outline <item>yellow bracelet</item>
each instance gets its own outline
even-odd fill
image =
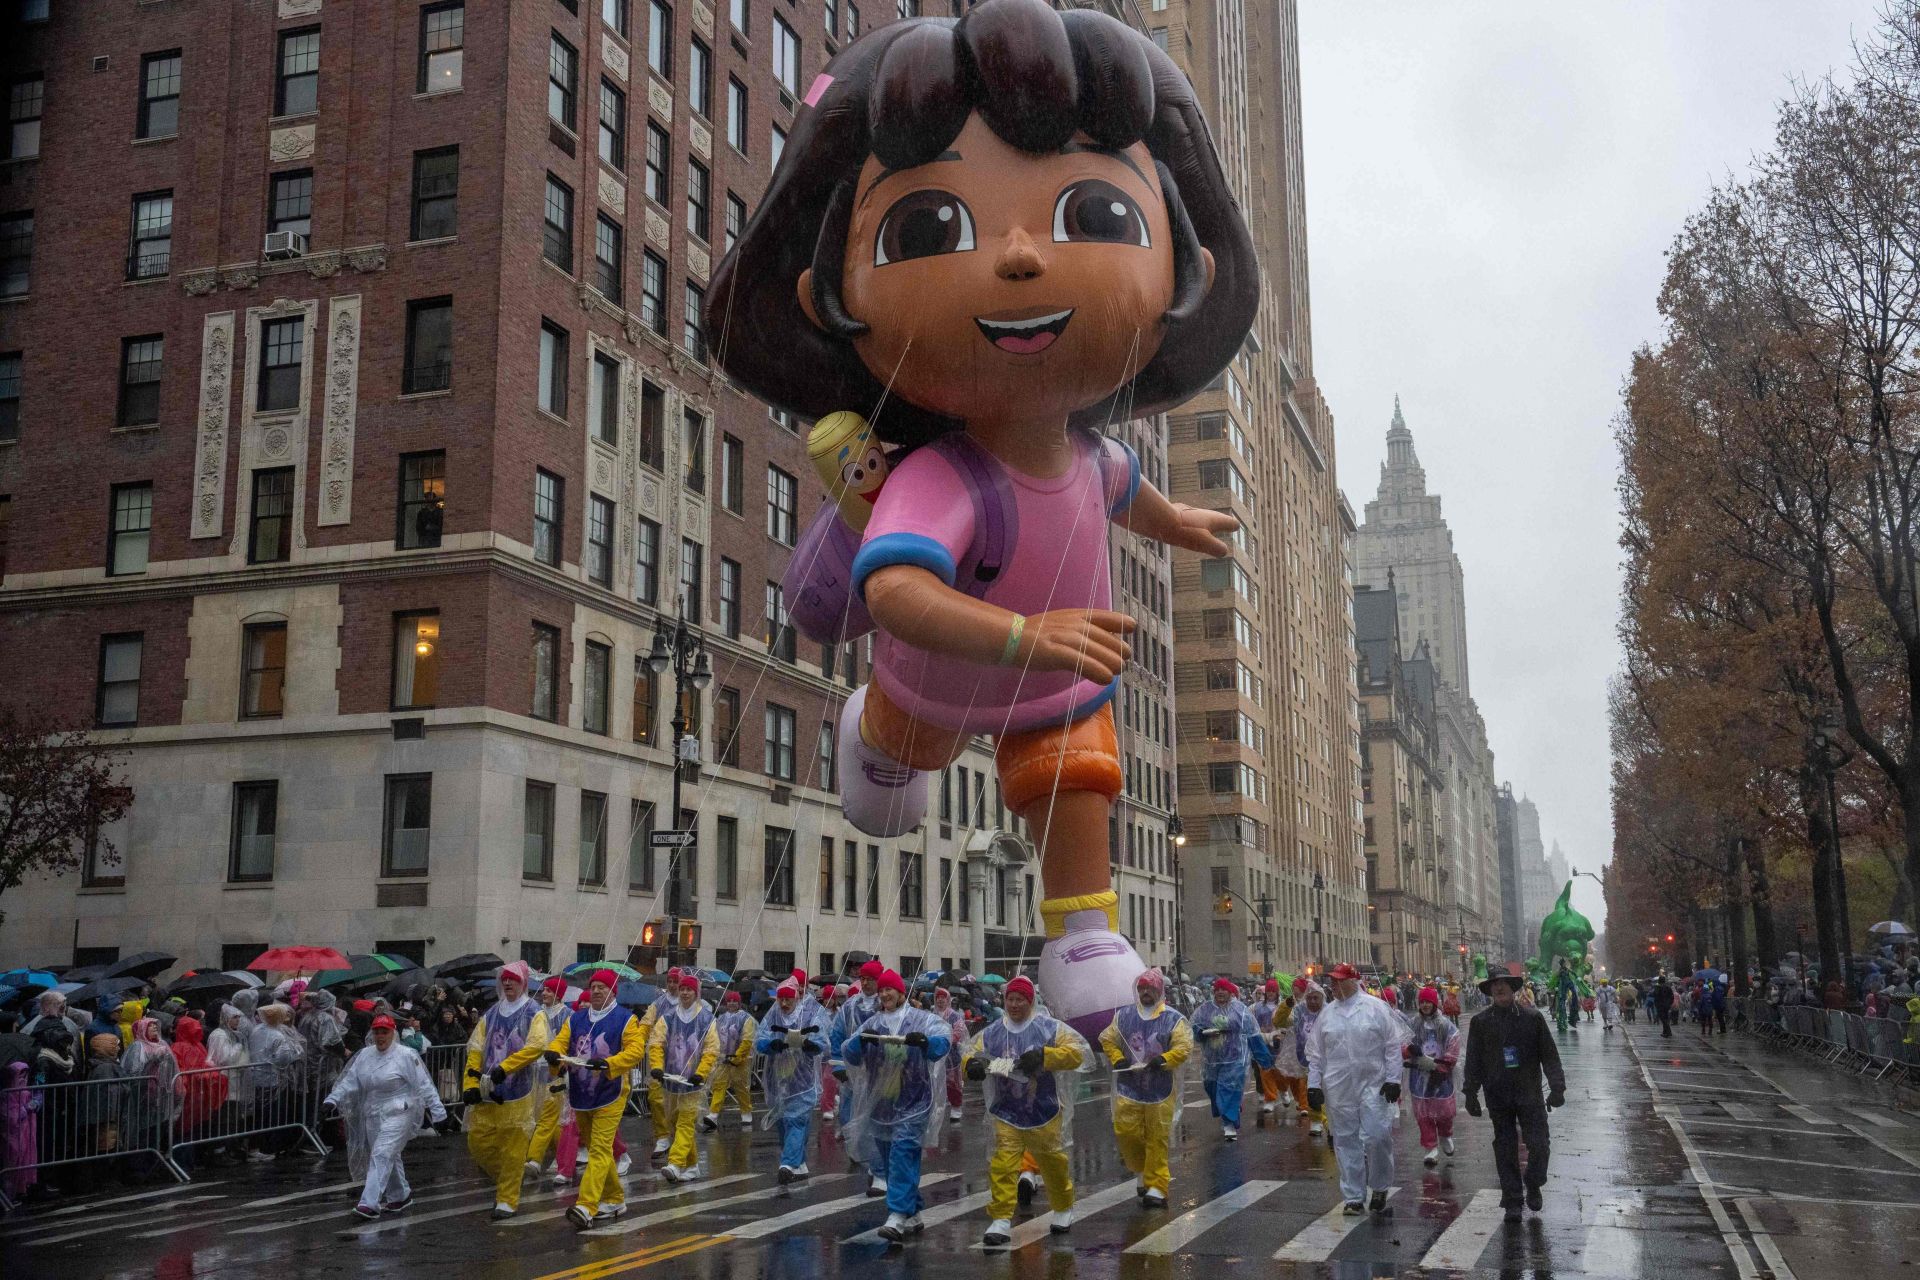
[[[998,661],[998,665],[1011,665],[1017,653],[1026,620],[1025,616],[1016,614],[1013,619],[1005,645]]]

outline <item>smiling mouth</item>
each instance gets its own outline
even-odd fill
[[[1036,354],[1049,348],[1063,331],[1075,313],[1075,309],[1069,308],[1054,313],[1020,320],[991,320],[976,316],[974,322],[988,341],[1001,350],[1016,354]]]

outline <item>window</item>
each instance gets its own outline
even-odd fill
[[[177,135],[182,77],[182,53],[178,49],[143,55],[141,67],[141,89],[136,136],[140,138],[170,137]]]
[[[656,470],[663,469],[664,432],[665,428],[665,392],[654,383],[643,380],[641,385],[640,444],[640,460]]]
[[[34,233],[34,219],[31,211],[0,218],[0,297],[26,296],[29,289]]]
[[[8,117],[9,125],[7,158],[18,160],[39,155],[44,95],[44,77],[35,77],[14,81],[8,88]]]
[[[610,301],[618,305],[622,300],[623,259],[624,255],[623,228],[603,214],[596,216],[594,276],[594,287]]]
[[[285,561],[290,558],[292,529],[294,516],[293,501],[294,469],[290,467],[257,469],[253,471],[248,546],[248,563],[268,563]]]
[[[690,281],[685,284],[683,348],[695,358],[703,362],[708,358],[704,335],[704,290]]]
[[[722,686],[716,690],[714,698],[715,757],[718,764],[738,767],[738,742],[741,696],[737,688]]]
[[[304,341],[304,316],[265,321],[261,330],[262,355],[257,396],[257,409],[264,412],[289,411],[299,407]]]
[[[797,95],[800,57],[800,40],[798,34],[777,12],[774,16],[774,41],[772,51],[772,66],[776,78],[789,95]]]
[[[443,450],[400,455],[396,548],[401,549],[440,547],[445,503],[446,454]]]
[[[632,734],[634,742],[648,744],[656,743],[657,695],[656,678],[646,658],[643,654],[635,659],[635,679],[632,708],[633,716]]]
[[[0,353],[0,443],[19,440],[20,407],[23,355],[19,352]]]
[[[724,635],[737,639],[741,632],[741,564],[729,558],[721,557],[719,562],[718,607],[719,622]]]
[[[733,77],[729,77],[728,94],[728,141],[735,150],[744,156],[748,153],[748,93],[746,87]]]
[[[640,314],[643,323],[657,335],[665,336],[667,326],[665,296],[667,266],[665,261],[651,249],[644,249]]]
[[[689,104],[692,110],[703,117],[710,119],[712,114],[712,54],[707,45],[696,36],[691,40],[688,79]]]
[[[610,499],[590,494],[585,561],[584,565],[589,581],[604,588],[611,585],[613,530],[615,526],[615,505]]]
[[[818,783],[821,789],[831,792],[837,791],[837,780],[834,724],[830,721],[823,721],[820,726],[817,742],[818,772]]]
[[[654,870],[654,856],[649,842],[654,826],[655,806],[650,802],[633,798],[630,803],[629,838],[629,889],[651,890],[655,887]]]
[[[464,31],[464,6],[461,2],[428,6],[421,10],[417,93],[432,93],[461,88],[462,82]]]
[[[769,580],[766,585],[764,606],[765,616],[765,641],[771,655],[792,662],[796,657],[795,631],[790,623],[787,609],[784,603],[783,587],[780,583]]]
[[[716,819],[715,854],[715,897],[724,900],[737,900],[739,883],[738,856],[738,819],[723,816]]]
[[[170,269],[173,198],[171,190],[136,195],[133,199],[126,277],[129,281],[166,276]]]
[[[562,548],[564,481],[553,473],[536,469],[533,551],[536,561],[558,568]]]
[[[618,421],[620,406],[620,362],[612,356],[597,350],[594,355],[594,404],[591,420],[595,438],[610,446],[618,445]]]
[[[558,684],[560,639],[558,628],[535,621],[532,625],[531,659],[532,671],[532,687],[530,715],[548,721],[558,721]]]
[[[838,7],[837,0],[824,0],[823,9],[823,24],[825,32],[830,36],[836,36],[838,32]]]
[[[519,959],[538,972],[547,972],[551,969],[552,946],[551,941],[540,941],[522,940],[519,945]]]
[[[457,202],[459,175],[459,148],[457,146],[417,152],[414,157],[410,238],[417,241],[451,237],[457,233]]]
[[[578,55],[576,50],[556,32],[550,32],[548,108],[550,118],[570,131],[575,128],[575,101],[577,85]]]
[[[749,0],[730,0],[730,20],[733,27],[744,35],[750,34],[749,19],[750,14]]]
[[[924,917],[924,855],[903,851],[899,853],[899,914],[902,919],[919,919]]]
[[[723,433],[720,454],[720,473],[719,494],[722,505],[731,512],[738,514],[743,510],[743,495],[744,447],[742,441],[730,434]]]
[[[880,874],[881,851],[878,845],[868,844],[867,849],[866,914],[876,917],[880,915]]]
[[[582,727],[586,732],[605,735],[609,728],[611,665],[611,648],[605,644],[589,640],[584,647],[582,702]]]
[[[228,879],[233,882],[271,881],[274,868],[274,849],[277,814],[277,781],[254,781],[235,784]]]
[[[794,905],[795,880],[794,867],[794,834],[793,830],[772,826],[766,826],[763,859],[763,880],[765,891],[765,902],[769,905],[790,907]]]
[[[385,814],[381,874],[385,877],[423,876],[428,873],[432,774],[387,775],[385,797]]]
[[[111,493],[111,513],[106,573],[114,575],[143,573],[147,568],[152,514],[152,486],[149,482],[113,486]]]
[[[939,919],[945,924],[953,921],[953,901],[955,890],[953,859],[941,858],[939,862]]]
[[[440,654],[440,622],[437,612],[409,612],[395,615],[395,630],[392,707],[398,709],[434,707],[437,699],[437,677]]]
[[[598,120],[598,152],[601,160],[617,170],[624,170],[626,138],[626,95],[604,77],[601,81]]]
[[[275,116],[291,116],[317,111],[317,94],[320,51],[320,28],[313,27],[295,31],[283,32],[279,38],[278,71],[276,81]]]
[[[791,709],[770,702],[765,706],[764,721],[764,772],[774,779],[789,782],[795,781],[795,749],[796,713]]]
[[[904,20],[910,18],[919,17],[921,13],[919,0],[896,0],[896,10],[897,18]]]
[[[690,408],[683,408],[682,419],[683,483],[690,492],[704,494],[706,490],[706,421],[701,414]]]
[[[629,21],[630,11],[629,0],[601,0],[601,14],[603,22],[623,38],[629,37]]]
[[[771,127],[770,152],[770,169],[777,169],[784,152],[787,136],[786,130],[776,123]]]
[[[730,191],[726,194],[726,202],[724,236],[724,249],[730,251],[743,233],[747,214],[746,202]]]
[[[282,622],[257,622],[240,631],[240,659],[244,668],[240,682],[240,716],[246,720],[275,720],[286,713],[286,624]]]
[[[550,784],[528,780],[525,785],[523,812],[523,879],[551,881],[554,807],[554,787]]]
[[[563,419],[567,414],[568,389],[567,380],[569,337],[567,331],[544,319],[541,325],[538,379],[538,407],[543,411]]]
[[[573,269],[572,253],[573,235],[573,192],[569,187],[550,174],[547,179],[545,191],[543,223],[543,254],[548,261],[570,274]]]
[[[635,594],[638,601],[648,604],[656,604],[658,600],[660,565],[660,527],[658,523],[640,516],[638,524]]]
[[[847,12],[846,35],[848,41],[857,38],[860,33],[860,13],[856,3],[849,2],[846,6]]]
[[[710,240],[711,209],[710,204],[710,177],[708,169],[698,161],[690,158],[688,164],[687,210],[689,231],[703,241]]]
[[[794,546],[797,536],[797,479],[779,467],[769,464],[767,474],[767,506],[766,529],[768,537],[785,546]]]
[[[650,0],[650,19],[648,37],[648,65],[654,73],[669,81],[672,77],[673,23],[672,8],[661,0]]]
[[[165,342],[161,335],[146,335],[122,340],[121,373],[117,421],[120,426],[150,425],[159,422],[161,376]]]
[[[406,359],[403,374],[403,395],[447,390],[451,387],[452,301],[447,297],[409,301],[407,305]]]
[[[105,634],[101,640],[96,705],[96,722],[102,726],[129,726],[137,723],[143,643],[143,633]]]
[[[583,885],[604,885],[606,880],[607,826],[607,795],[598,792],[583,790],[580,797],[579,862],[579,883]]]
[[[311,169],[274,174],[271,179],[270,202],[268,228],[269,232],[292,232],[309,237],[311,233],[311,210],[313,179]]]
[[[644,190],[647,198],[664,207],[668,204],[670,197],[668,166],[670,159],[670,140],[666,131],[650,120],[647,127],[647,138],[644,171]]]
[[[679,588],[686,615],[697,620],[703,616],[702,584],[704,576],[703,549],[701,544],[689,538],[683,538],[681,545]]]

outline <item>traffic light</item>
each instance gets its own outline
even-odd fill
[[[1665,939],[1667,943],[1672,944],[1675,940],[1675,935],[1671,933],[1667,934]]]
[[[702,929],[700,924],[692,922],[681,922],[678,944],[680,950],[688,952],[695,952],[700,948]]]
[[[1463,943],[1458,945],[1457,949],[1460,955],[1464,957],[1467,953],[1468,947]]]
[[[1221,894],[1215,900],[1215,916],[1230,916],[1233,912],[1234,907],[1233,900],[1230,894]]]
[[[645,922],[642,926],[640,940],[641,946],[647,948],[657,948],[663,946],[666,930],[664,922],[658,920]]]

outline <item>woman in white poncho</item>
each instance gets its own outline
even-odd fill
[[[355,1213],[369,1219],[405,1210],[413,1199],[402,1160],[405,1144],[420,1130],[423,1116],[431,1114],[435,1129],[442,1133],[459,1131],[459,1123],[449,1117],[418,1054],[398,1042],[393,1019],[384,1015],[373,1020],[369,1044],[351,1059],[323,1103],[323,1114],[345,1116],[351,1173],[365,1182]]]

